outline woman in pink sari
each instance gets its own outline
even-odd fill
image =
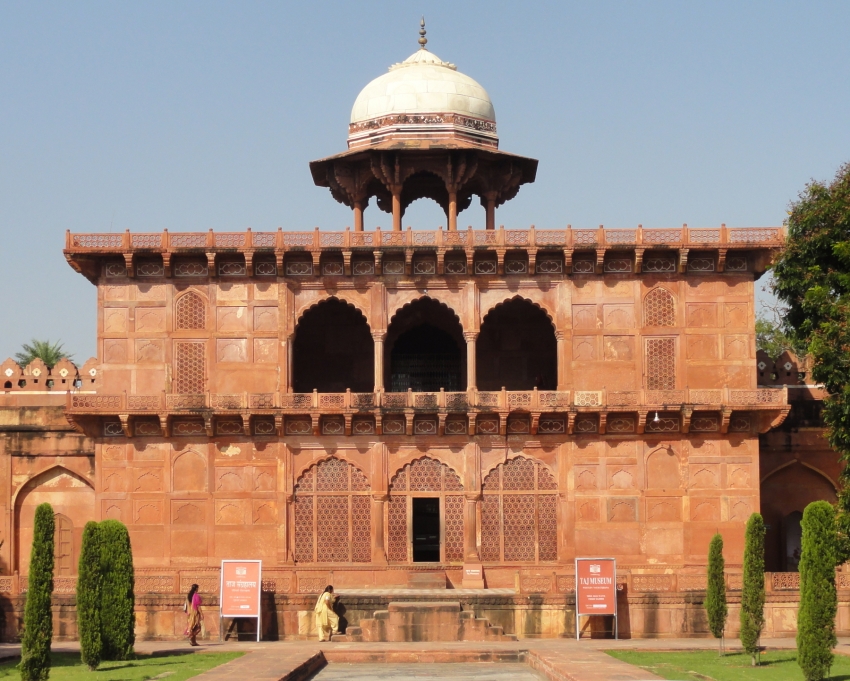
[[[187,615],[187,627],[184,635],[189,638],[191,646],[198,646],[196,639],[197,635],[202,632],[202,623],[201,598],[198,592],[199,587],[198,584],[193,584],[184,603],[184,611]]]

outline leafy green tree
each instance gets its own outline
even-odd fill
[[[714,535],[710,543],[708,557],[706,598],[704,604],[707,614],[710,630],[714,637],[720,640],[720,653],[723,654],[724,644],[723,638],[728,612],[726,596],[725,569],[725,561],[723,555],[723,538],[719,533]]]
[[[774,360],[786,350],[790,350],[799,355],[805,354],[805,348],[801,348],[785,330],[782,324],[772,319],[764,313],[760,313],[755,320],[756,343],[757,349],[765,351]]]
[[[759,639],[765,623],[764,616],[765,593],[764,576],[764,550],[765,528],[763,517],[757,513],[753,513],[747,523],[745,533],[745,544],[743,560],[743,581],[740,612],[740,639],[745,652],[752,656],[752,665],[757,665],[759,653]]]
[[[73,356],[65,352],[61,341],[57,341],[52,343],[48,340],[41,341],[33,338],[30,343],[23,343],[21,352],[16,353],[15,358],[17,363],[24,367],[36,359],[41,359],[50,369],[64,358],[73,361]]]
[[[55,521],[52,506],[46,502],[36,508],[35,515],[24,618],[24,629],[22,638],[20,670],[22,681],[44,681],[49,678],[51,663],[52,615],[51,598],[53,587]]]
[[[835,619],[837,611],[837,596],[835,582],[836,551],[835,530],[835,508],[826,501],[815,501],[805,508],[802,520],[802,551],[799,565],[800,579],[800,604],[798,612],[797,633],[798,662],[807,681],[821,681],[828,677],[833,659],[832,650],[837,643],[835,631]]]
[[[777,296],[786,306],[785,324],[796,343],[805,347],[813,361],[812,380],[823,385],[828,395],[825,401],[823,414],[830,446],[837,451],[842,462],[837,521],[839,530],[839,563],[850,558],[850,467],[846,466],[850,458],[850,364],[846,361],[850,348],[850,163],[842,166],[831,183],[811,181],[791,207],[788,220],[788,234],[786,246],[773,268],[773,288]]]
[[[102,583],[101,557],[102,553],[98,523],[91,521],[84,526],[78,572],[78,578],[76,590],[76,600],[79,636],[82,662],[92,671],[96,670],[101,661],[102,647],[101,613]]]
[[[98,532],[100,536],[102,581],[101,590],[101,625],[103,649],[102,660],[121,660],[132,659],[134,652],[134,628],[135,624],[134,605],[134,574],[130,538],[126,526],[116,520],[106,520],[99,523]]]

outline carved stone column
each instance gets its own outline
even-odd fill
[[[448,231],[457,231],[457,191],[450,188],[449,192],[448,215]]]
[[[388,499],[388,495],[384,494],[373,494],[372,499],[372,517],[374,530],[373,534],[374,540],[372,554],[372,563],[386,564],[387,560],[384,539],[384,533],[385,503]]]
[[[465,563],[477,563],[480,559],[477,544],[477,522],[480,500],[480,493],[469,493],[465,497],[464,540],[464,545]]]
[[[402,231],[402,222],[401,194],[402,186],[400,185],[392,186],[392,207],[393,229],[395,231]]]
[[[467,389],[477,388],[476,355],[476,343],[479,333],[474,331],[470,331],[462,333],[467,345]]]
[[[566,390],[567,379],[566,379],[567,359],[565,355],[566,349],[566,339],[564,331],[556,331],[557,373],[557,390],[560,391]]]
[[[384,344],[386,332],[373,332],[372,335],[374,343],[374,392],[384,391]]]
[[[495,224],[496,192],[489,192],[486,194],[485,215],[485,228],[488,230],[495,230]]]
[[[354,202],[354,230],[363,232],[364,228],[363,220],[364,218],[364,208],[363,201],[358,200]]]

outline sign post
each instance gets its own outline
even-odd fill
[[[219,631],[222,638],[222,619],[226,617],[231,618],[255,618],[257,624],[256,635],[258,643],[260,639],[261,617],[261,560],[221,560],[220,614]]]
[[[616,558],[576,558],[576,638],[580,640],[580,617],[595,615],[613,615],[615,639],[618,637],[617,601],[616,580]]]

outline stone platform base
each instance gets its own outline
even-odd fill
[[[478,617],[470,610],[462,611],[460,602],[391,602],[386,610],[375,611],[373,618],[360,619],[360,626],[348,626],[345,635],[334,636],[333,641],[348,641],[387,642],[516,640],[516,635],[504,633],[503,627],[490,625],[486,618]]]

